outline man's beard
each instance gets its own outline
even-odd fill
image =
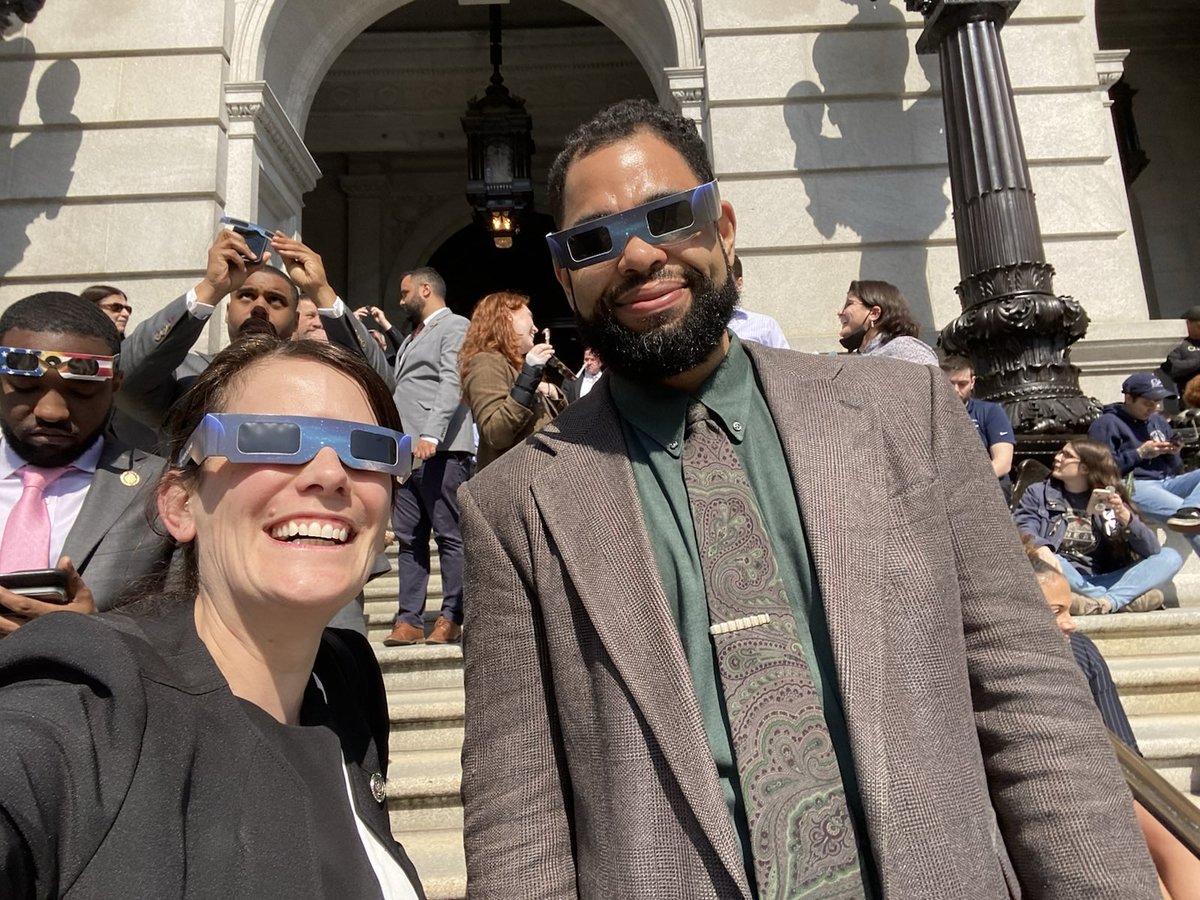
[[[68,446],[36,445],[22,439],[16,435],[7,420],[0,417],[0,429],[5,441],[20,458],[29,464],[44,468],[54,468],[72,463],[86,452],[102,434],[106,423],[101,424],[94,432],[81,440]],[[50,428],[42,427],[46,430],[57,430]]]
[[[280,336],[267,314],[259,308],[255,307],[238,328],[236,337],[254,334],[266,334],[276,337]]]
[[[589,322],[577,313],[577,327],[583,344],[594,349],[607,368],[627,376],[659,381],[689,371],[708,359],[720,342],[738,301],[738,290],[730,274],[719,287],[710,278],[690,269],[683,269],[682,277],[692,296],[691,305],[681,318],[672,321],[670,309],[649,317],[647,329],[640,331],[632,330],[615,319],[614,299],[655,280],[654,276],[633,279],[603,293]]]

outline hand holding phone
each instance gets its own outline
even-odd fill
[[[69,611],[89,614],[96,612],[93,594],[67,557],[63,557],[55,569],[33,570],[0,574],[0,638],[7,636],[27,621],[52,612]]]
[[[1091,516],[1101,513],[1109,507],[1109,499],[1115,492],[1110,488],[1097,488],[1092,491],[1089,500],[1086,511],[1087,515]]]

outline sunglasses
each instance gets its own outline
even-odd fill
[[[622,254],[629,239],[635,236],[652,245],[660,245],[689,238],[705,226],[716,221],[720,215],[720,196],[715,179],[691,189],[664,197],[621,212],[597,218],[566,230],[548,234],[546,239],[557,267],[575,270],[617,258]]]
[[[188,440],[177,460],[177,465],[182,466],[190,462],[198,464],[211,457],[222,457],[233,463],[300,465],[312,460],[323,447],[333,448],[344,465],[352,469],[385,473],[406,481],[412,469],[411,438],[388,428],[347,421],[297,416],[212,413],[205,415]]]
[[[128,304],[124,304],[119,302],[104,302],[99,304],[100,308],[115,314],[123,312],[130,315],[132,311],[132,306]]]
[[[107,381],[113,378],[117,356],[99,356],[48,350],[12,347],[0,347],[0,374],[30,377],[40,377],[52,370],[57,371],[62,378],[68,380]]]

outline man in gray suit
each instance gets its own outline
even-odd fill
[[[6,571],[50,568],[57,564],[68,572],[68,602],[62,605],[26,598],[0,588],[0,637],[27,619],[63,609],[87,612],[109,608],[122,590],[141,577],[163,572],[172,554],[172,543],[151,528],[146,513],[165,460],[119,444],[104,432],[121,379],[114,360],[121,342],[115,326],[103,312],[75,295],[53,292],[34,295],[16,302],[0,318],[0,387],[0,523],[0,565]]]
[[[123,344],[122,357],[125,382],[117,399],[118,407],[150,428],[160,430],[170,407],[208,366],[213,354],[192,351],[221,300],[229,296],[225,319],[230,341],[243,332],[270,332],[289,339],[297,327],[297,308],[301,294],[315,303],[330,340],[362,355],[390,385],[392,375],[383,353],[329,284],[320,255],[303,244],[277,231],[261,260],[255,260],[243,236],[232,230],[221,230],[208,252],[205,273],[196,286],[138,325]],[[268,265],[274,252],[285,263],[286,272]]]
[[[1007,900],[1012,897],[1157,898],[1157,882],[1103,727],[1046,608],[963,406],[937,370],[887,360],[830,358],[743,344],[725,328],[738,295],[729,275],[737,225],[731,204],[721,201],[704,146],[691,122],[645,101],[625,101],[573,132],[550,172],[550,205],[564,231],[549,236],[559,280],[575,310],[582,338],[604,358],[609,374],[590,394],[463,487],[460,497],[466,546],[466,727],[462,766],[469,895],[473,898],[694,898],[869,897]],[[729,602],[772,609],[767,615],[717,616]]]
[[[463,555],[457,495],[459,486],[470,476],[474,443],[472,418],[461,400],[458,354],[470,321],[450,311],[445,302],[445,282],[434,269],[426,267],[405,273],[400,284],[400,306],[418,324],[398,349],[394,371],[395,399],[405,431],[412,438],[414,463],[420,461],[409,480],[395,491],[393,527],[398,545],[399,607],[392,631],[383,643],[389,646],[455,642],[461,636]],[[429,637],[425,637],[423,616],[430,569],[429,544],[431,530],[438,545],[443,593],[442,609]]]

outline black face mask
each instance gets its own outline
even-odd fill
[[[855,352],[859,350],[863,343],[871,321],[867,319],[856,329],[846,336],[839,338],[839,342],[848,352]]]

